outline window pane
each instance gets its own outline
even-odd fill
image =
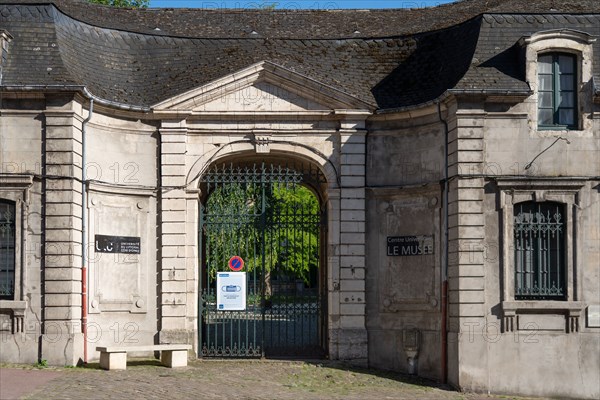
[[[553,83],[552,75],[540,75],[539,78],[539,90],[550,91],[553,89],[552,81]]]
[[[539,107],[542,108],[552,108],[553,106],[552,97],[552,92],[540,92],[539,95]]]
[[[560,102],[559,107],[570,108],[574,107],[574,92],[562,92],[560,95]]]
[[[560,78],[560,89],[558,90],[574,90],[574,75],[561,75]]]
[[[550,109],[540,109],[538,113],[538,124],[543,125],[552,125],[553,123],[553,111]]]
[[[559,112],[559,124],[564,125],[575,125],[574,110],[572,109],[560,109]]]
[[[553,58],[552,55],[543,55],[538,57],[538,73],[541,74],[552,74],[552,62]]]
[[[571,74],[574,73],[574,57],[566,55],[560,55],[558,58],[559,72],[562,73],[567,73]]]

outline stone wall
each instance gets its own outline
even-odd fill
[[[118,118],[97,106],[86,128],[88,194],[86,204],[88,216],[87,256],[88,278],[88,361],[96,361],[100,355],[95,350],[96,346],[153,344],[158,331],[157,282],[158,249],[157,238],[157,209],[158,143],[157,124],[153,122]],[[96,242],[97,235],[131,237],[140,239],[140,254],[108,253],[101,249],[102,244]]]
[[[1,360],[30,363],[42,358],[59,365],[72,365],[84,358],[82,330],[82,212],[88,212],[88,360],[96,360],[95,346],[119,343],[191,343],[198,355],[199,207],[206,194],[201,191],[200,178],[208,167],[220,163],[263,161],[304,163],[319,169],[326,180],[317,190],[327,217],[323,263],[327,299],[326,346],[329,358],[444,380],[443,327],[447,328],[447,381],[461,389],[535,395],[597,397],[599,329],[588,322],[590,307],[598,306],[600,242],[599,157],[598,103],[585,102],[583,129],[573,132],[539,132],[531,123],[531,99],[500,103],[493,99],[450,97],[442,104],[376,116],[354,104],[341,105],[309,88],[279,91],[259,80],[251,93],[279,93],[283,98],[260,97],[249,105],[234,92],[219,101],[218,90],[205,98],[192,93],[152,113],[140,114],[98,107],[87,127],[87,203],[82,205],[82,124],[88,114],[87,101],[76,96],[4,97],[0,117],[1,145],[0,197],[16,203],[19,247],[16,299],[0,301]],[[511,239],[512,203],[526,199],[561,201],[567,205],[568,299],[562,303],[514,301]],[[442,321],[442,292],[445,262],[444,181],[446,133],[448,138],[448,320]],[[96,235],[133,237],[140,239],[140,254],[116,254],[97,248]],[[390,249],[390,243],[408,238],[418,241],[417,254]]]
[[[442,379],[442,365],[441,265],[443,254],[443,186],[439,183],[443,179],[444,163],[444,131],[435,108],[431,107],[412,119],[406,114],[399,114],[382,122],[375,117],[369,126],[367,172],[368,189],[367,216],[367,324],[369,335],[369,363],[374,367],[416,374],[433,379]],[[433,248],[430,254],[416,254],[388,253],[388,238],[421,236],[429,236]]]
[[[600,342],[600,328],[589,326],[586,313],[599,303],[598,290],[600,236],[597,222],[600,214],[597,168],[600,164],[597,120],[580,131],[539,131],[530,123],[531,107],[527,101],[498,112],[494,104],[462,103],[457,110],[450,136],[457,139],[457,166],[453,189],[456,206],[450,206],[451,215],[457,213],[458,229],[456,267],[450,266],[450,354],[451,365],[449,377],[452,383],[467,390],[566,397],[595,398],[600,391],[596,377],[600,372],[598,353]],[[541,201],[556,201],[565,204],[567,297],[565,301],[514,301],[514,285],[513,204],[526,200]],[[583,118],[598,112],[595,105]]]

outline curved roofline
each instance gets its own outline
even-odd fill
[[[303,40],[326,41],[355,40],[360,40],[364,41],[371,40],[398,39],[415,36],[434,34],[470,23],[488,13],[477,14],[470,18],[455,24],[436,29],[420,31],[408,34],[401,34],[382,36],[344,36],[324,38],[317,38],[289,37],[285,36],[271,37],[258,36],[254,37],[222,37],[200,36],[186,36],[163,34],[152,32],[141,32],[133,30],[124,29],[100,26],[80,18],[71,15],[62,10],[55,4],[54,0],[50,0],[47,2],[42,2],[38,5],[50,5],[65,16],[83,24],[96,28],[128,33],[138,35],[161,37],[166,37],[176,39],[199,40],[244,40],[253,41],[276,40]],[[112,8],[108,6],[95,4],[91,5]],[[392,9],[395,10],[405,10],[403,9]],[[184,9],[187,10],[196,10],[194,9]],[[3,4],[1,0],[0,4]]]
[[[531,0],[523,4],[522,0],[462,0],[426,8],[358,9],[316,10],[310,9],[276,9],[272,10],[256,9],[157,8],[136,9],[112,7],[89,3],[83,0],[0,0],[0,4],[43,5],[53,5],[62,13],[76,20],[96,27],[152,36],[197,39],[272,39],[325,40],[372,39],[400,37],[443,30],[463,23],[485,14],[495,13],[526,14],[565,13],[576,14],[600,13],[600,5],[594,0]]]
[[[289,37],[285,36],[269,37],[262,36],[250,37],[241,37],[225,36],[221,37],[203,36],[193,36],[165,34],[160,34],[154,31],[140,32],[136,30],[122,29],[94,24],[84,19],[72,15],[62,9],[58,3],[62,1],[84,2],[89,6],[121,11],[148,12],[165,12],[178,10],[192,12],[201,11],[219,14],[247,14],[251,13],[264,14],[276,13],[283,14],[341,13],[353,14],[359,12],[396,13],[402,13],[414,10],[429,10],[454,7],[459,3],[478,0],[457,0],[451,3],[440,4],[431,7],[415,8],[366,9],[335,9],[331,10],[325,9],[272,9],[267,10],[263,9],[242,8],[238,9],[226,8],[213,9],[207,8],[127,8],[123,7],[119,8],[93,3],[88,3],[84,0],[49,0],[45,1],[36,1],[35,4],[50,4],[63,14],[79,22],[100,28],[144,35],[182,39],[230,39],[259,40],[270,39],[293,40],[370,40],[399,38],[421,34],[439,32],[471,21],[486,13],[476,14],[462,21],[435,29],[425,30],[407,34],[400,34],[377,36],[363,36],[359,35],[351,36],[339,36],[327,38],[299,37]],[[4,0],[0,0],[1,5]]]

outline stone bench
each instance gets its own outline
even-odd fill
[[[193,346],[185,344],[161,344],[159,345],[153,345],[131,346],[121,347],[117,346],[109,347],[96,347],[96,351],[100,351],[100,368],[107,370],[125,370],[127,361],[127,352],[138,352],[161,351],[161,363],[166,366],[171,368],[187,366],[188,356],[188,352]]]

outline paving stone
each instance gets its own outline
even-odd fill
[[[2,382],[2,393],[13,393],[26,399],[58,399],[63,400],[78,399],[193,399],[281,399],[288,400],[336,399],[359,400],[408,399],[456,400],[500,399],[506,397],[458,393],[449,387],[435,384],[434,382],[392,372],[385,372],[372,369],[354,368],[340,362],[320,361],[306,362],[300,361],[204,360],[190,361],[188,367],[171,369],[162,366],[158,360],[130,360],[126,371],[100,371],[98,364],[90,364],[84,368],[50,368],[40,371],[24,366],[4,366],[0,371]],[[27,382],[14,376],[31,377]],[[17,392],[14,386],[20,386],[24,389]]]

